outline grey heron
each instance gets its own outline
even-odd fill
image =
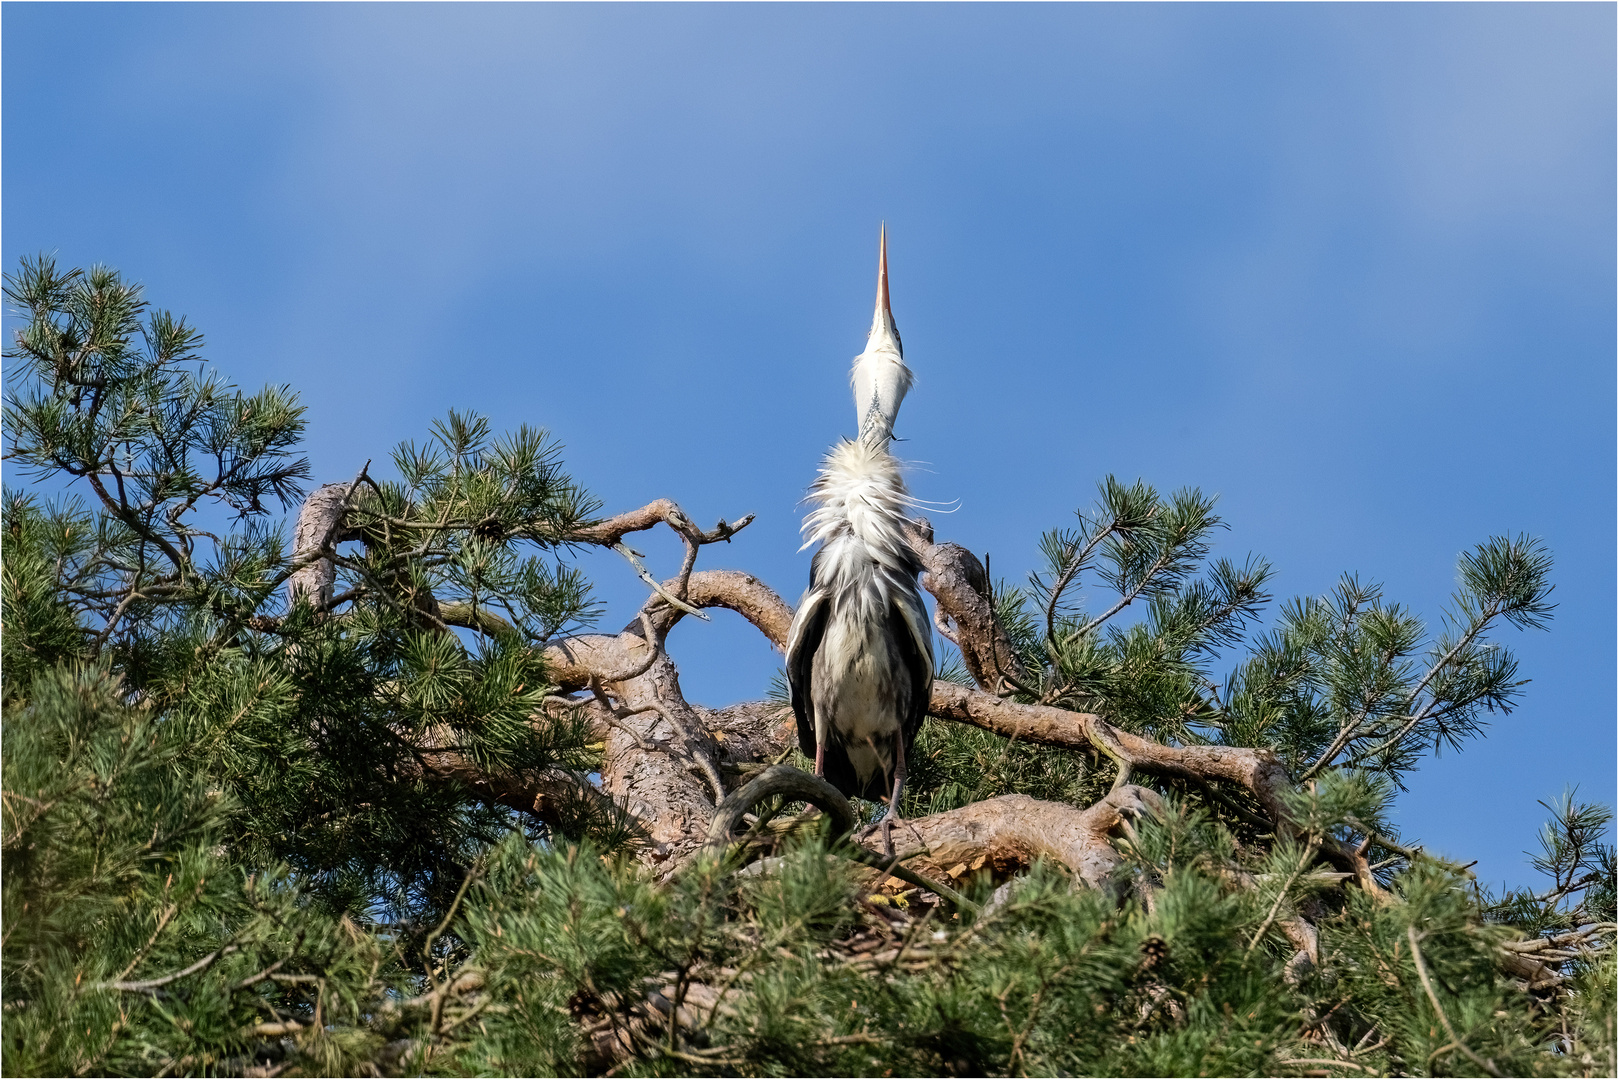
[[[815,772],[848,796],[890,800],[881,824],[887,849],[892,853],[891,831],[906,779],[906,759],[929,704],[933,670],[931,628],[916,581],[922,565],[905,538],[906,511],[912,503],[888,446],[899,406],[913,382],[889,303],[885,228],[881,231],[876,307],[865,350],[855,358],[851,375],[858,425],[856,438],[841,440],[827,455],[808,495],[814,507],[804,521],[805,547],[820,545],[812,559],[810,584],[794,616],[787,645],[787,670],[801,751],[815,760]]]

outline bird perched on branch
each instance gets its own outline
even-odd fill
[[[795,614],[787,645],[787,668],[801,751],[815,759],[815,771],[847,796],[890,800],[881,824],[887,851],[906,776],[906,760],[929,704],[932,680],[931,629],[917,584],[921,563],[905,538],[906,511],[912,504],[889,446],[898,409],[912,382],[889,303],[885,227],[881,234],[876,308],[865,351],[855,358],[851,376],[859,431],[853,440],[842,440],[828,453],[808,496],[815,507],[804,521],[805,546],[820,545],[812,560],[810,585]]]

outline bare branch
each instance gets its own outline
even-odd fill
[[[794,611],[768,586],[751,575],[735,570],[696,571],[690,577],[685,595],[687,603],[698,608],[724,608],[738,612],[763,633],[779,651],[784,650]],[[647,607],[658,635],[663,636],[683,616],[681,612],[653,600]]]
[[[655,593],[671,606],[706,621],[709,617],[699,609],[678,598],[655,579],[641,562],[637,553],[621,542],[617,542],[610,546],[629,561],[641,579],[653,589]],[[696,549],[688,549],[688,561],[690,554]],[[684,574],[689,577],[689,570],[685,570]]]
[[[355,534],[343,530],[343,520],[354,492],[367,475],[369,460],[350,484],[324,484],[308,496],[302,506],[294,532],[294,564],[302,563],[287,580],[289,608],[304,597],[318,610],[323,610],[332,598],[336,575],[335,564],[328,554],[333,543],[358,538]]]
[[[907,537],[925,569],[920,584],[935,597],[937,610],[944,612],[956,629],[953,639],[960,649],[966,667],[980,687],[993,692],[1003,692],[1014,687],[1033,694],[1034,679],[1023,666],[996,616],[991,584],[983,564],[969,551],[953,543],[934,544],[931,524],[921,519],[913,520]]]
[[[922,838],[926,851],[916,861],[945,873],[958,863],[975,861],[981,854],[1000,871],[1029,866],[1041,856],[1057,862],[1070,869],[1083,884],[1102,889],[1123,858],[1108,840],[1131,818],[1157,812],[1162,805],[1155,792],[1134,785],[1116,790],[1084,811],[1067,804],[1034,799],[1023,795],[1005,795],[909,822]]]
[[[609,547],[621,542],[628,533],[647,530],[662,522],[683,536],[689,536],[699,544],[727,541],[753,521],[754,515],[749,513],[730,525],[722,519],[713,530],[706,532],[700,531],[679,506],[670,499],[658,499],[642,507],[575,530],[567,538],[574,542],[599,544]]]

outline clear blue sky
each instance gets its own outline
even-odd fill
[[[309,450],[318,479],[344,479],[453,405],[551,429],[578,475],[614,510],[668,495],[704,521],[754,510],[759,521],[708,563],[749,569],[795,600],[807,574],[797,502],[823,449],[854,426],[845,373],[869,323],[877,222],[890,223],[894,307],[918,382],[900,417],[917,495],[961,504],[935,527],[1021,579],[1041,530],[1066,523],[1106,473],[1216,492],[1230,527],[1223,553],[1262,552],[1279,568],[1278,595],[1323,592],[1353,569],[1437,622],[1460,552],[1495,532],[1535,533],[1555,551],[1558,613],[1550,633],[1506,634],[1532,681],[1526,704],[1477,743],[1428,765],[1398,814],[1406,835],[1479,864],[1485,880],[1524,882],[1542,800],[1574,782],[1588,798],[1615,800],[1615,9],[1611,4],[926,6],[39,5],[3,5],[3,254],[115,265],[204,329],[214,361],[240,383],[291,382],[309,404]],[[727,615],[683,625],[671,642],[691,698],[714,705],[761,695],[778,661],[753,630]],[[618,626],[643,593],[617,557],[587,559]],[[647,541],[655,570],[675,569],[673,545]]]

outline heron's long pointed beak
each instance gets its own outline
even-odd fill
[[[877,290],[874,317],[871,333],[874,338],[881,331],[897,337],[895,325],[890,303],[886,247],[886,226],[884,222],[880,230],[879,260]]]
[[[892,317],[889,292],[886,244],[886,223],[880,227],[880,243],[878,277],[875,317],[874,322],[886,316],[890,321]]]

